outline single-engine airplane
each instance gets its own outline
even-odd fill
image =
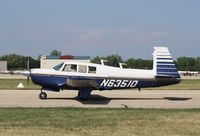
[[[47,94],[43,91],[46,90],[58,92],[63,89],[78,90],[78,98],[81,100],[87,100],[91,95],[92,90],[106,90],[136,88],[140,89],[147,87],[157,87],[175,84],[179,83],[181,80],[180,76],[173,60],[169,51],[167,47],[154,47],[153,58],[153,70],[137,69],[131,69],[123,68],[122,64],[120,64],[120,67],[115,67],[104,65],[103,60],[101,64],[88,63],[72,62],[64,62],[56,66],[52,69],[32,69],[29,71],[23,72],[23,75],[30,76],[34,84],[41,86],[41,92],[39,95],[39,99],[47,99]]]

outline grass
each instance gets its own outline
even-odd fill
[[[17,87],[20,82],[24,85],[24,89],[33,90],[31,89],[37,90],[35,89],[40,89],[40,87],[36,85],[33,84],[30,78],[29,83],[28,83],[26,79],[0,79],[0,90],[6,89],[9,90],[18,89]]]
[[[152,135],[156,136],[165,135],[179,135],[183,136],[194,135],[200,135],[200,109],[187,109],[183,110],[179,109],[175,109],[171,110],[167,109],[92,109],[70,108],[0,108],[0,135],[5,136],[15,135],[16,136],[35,135],[39,136],[52,135],[87,136],[89,135],[94,136],[100,136],[104,135],[117,136],[132,136],[136,135],[140,136],[147,136]]]

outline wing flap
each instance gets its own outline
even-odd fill
[[[100,87],[100,85],[93,80],[91,79],[68,79],[67,81],[67,85],[71,86],[72,87],[78,87],[82,88],[80,87],[85,88],[83,87],[92,88],[99,89]]]

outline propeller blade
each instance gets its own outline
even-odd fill
[[[27,76],[27,83],[29,86],[29,82],[30,76]]]
[[[23,75],[29,77],[30,77],[31,71],[23,71],[19,73]]]

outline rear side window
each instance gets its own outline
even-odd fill
[[[78,72],[81,73],[87,73],[87,66],[83,65],[79,65]]]
[[[88,66],[88,73],[91,73],[96,74],[96,67],[92,66]]]
[[[77,72],[77,65],[73,64],[66,64],[63,70],[63,71],[70,72]]]

